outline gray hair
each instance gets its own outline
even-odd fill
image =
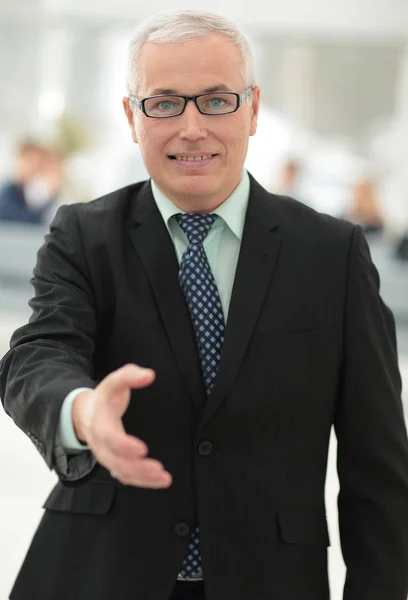
[[[172,10],[159,13],[142,21],[135,31],[129,46],[127,88],[129,95],[136,94],[137,76],[137,63],[140,52],[145,43],[150,42],[168,43],[173,42],[183,42],[213,34],[222,35],[232,42],[239,50],[241,55],[243,68],[243,75],[245,82],[248,87],[255,84],[255,74],[253,52],[251,45],[246,35],[233,23],[222,16],[216,14],[194,10]]]

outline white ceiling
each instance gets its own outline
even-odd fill
[[[112,19],[112,23],[122,24],[126,22],[130,25],[151,14],[171,8],[186,8],[205,9],[223,14],[254,31],[258,30],[285,33],[300,33],[317,35],[394,37],[408,39],[408,0],[252,0],[248,2],[236,0],[208,0],[204,3],[200,0],[175,0],[171,3],[167,0],[152,0],[148,2],[141,0],[82,0],[78,2],[66,0],[0,0],[0,20],[7,18],[35,19],[44,18],[72,19],[78,17],[98,20]]]

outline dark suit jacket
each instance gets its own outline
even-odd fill
[[[45,503],[45,513],[11,594],[12,600],[167,600],[181,566],[192,530],[199,521],[207,600],[327,600],[329,596],[327,569],[328,534],[325,515],[324,492],[329,435],[333,422],[337,436],[340,485],[339,514],[342,547],[348,570],[344,600],[406,600],[408,589],[408,446],[401,402],[393,317],[379,297],[377,275],[360,228],[318,213],[293,200],[269,194],[251,178],[251,192],[227,324],[222,358],[213,393],[206,399],[189,314],[177,280],[178,264],[172,243],[152,196],[149,182],[132,185],[89,204],[61,207],[40,252],[34,274],[33,319],[14,334],[11,349],[1,363],[1,393],[7,412],[33,440],[51,468],[54,463],[53,448],[61,404],[66,394],[77,386],[92,386],[113,370],[130,361],[154,368],[158,376],[150,388],[134,392],[124,420],[126,430],[146,441],[151,452],[173,474],[174,484],[167,490],[148,490],[120,485],[100,466],[78,481],[60,481]]]

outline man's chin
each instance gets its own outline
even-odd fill
[[[217,189],[215,185],[210,181],[204,181],[204,177],[198,177],[194,178],[190,177],[186,177],[186,179],[180,182],[179,185],[174,186],[174,189],[177,194],[181,194],[183,196],[187,196],[191,198],[201,198],[215,195]]]
[[[211,195],[216,193],[217,186],[214,177],[208,176],[190,174],[186,176],[173,177],[171,183],[167,188],[172,191],[172,193],[177,195],[181,194],[196,197]]]

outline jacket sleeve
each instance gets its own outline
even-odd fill
[[[340,491],[338,500],[341,546],[347,569],[343,600],[406,600],[408,592],[408,445],[401,398],[401,381],[398,368],[394,317],[380,297],[378,273],[372,262],[366,241],[360,227],[356,226],[353,232],[349,261],[348,281],[346,293],[344,324],[344,348],[341,387],[335,417],[335,429],[338,442],[338,468]]]
[[[58,438],[58,426],[62,404],[69,392],[78,387],[94,388],[96,384],[93,360],[97,328],[94,296],[91,279],[88,272],[76,212],[76,206],[72,205],[60,208],[39,251],[32,281],[35,293],[29,304],[33,312],[28,323],[14,332],[10,344],[10,349],[0,363],[0,394],[5,410],[34,443],[50,469],[55,469],[61,479],[79,479],[93,468],[96,462],[89,451],[71,457],[65,453]]]

